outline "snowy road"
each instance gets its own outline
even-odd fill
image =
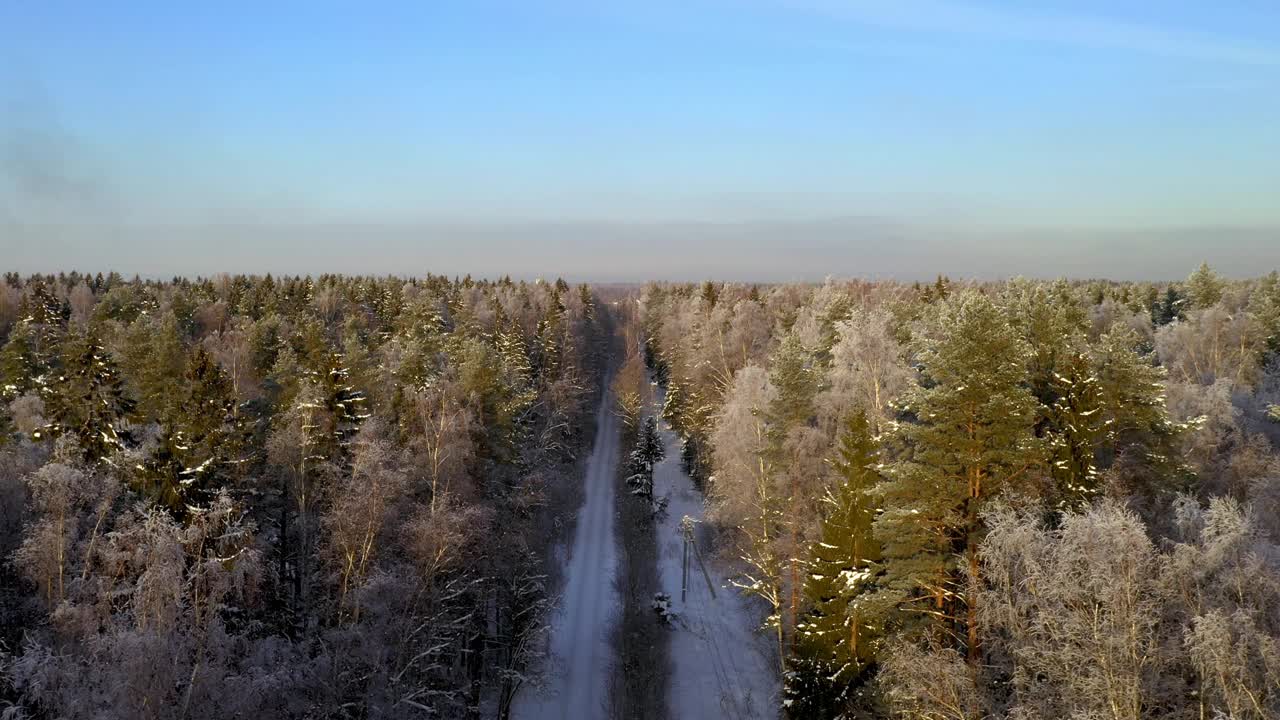
[[[678,615],[670,642],[671,681],[668,696],[668,717],[674,719],[721,718],[736,720],[774,718],[778,716],[780,685],[776,656],[770,635],[758,631],[765,614],[762,608],[728,584],[729,573],[712,560],[704,532],[698,542],[715,590],[714,599],[692,553],[686,602],[681,602],[683,544],[680,521],[686,515],[699,522],[704,518],[703,496],[680,466],[680,440],[664,421],[660,429],[667,457],[655,467],[654,496],[668,498],[667,511],[656,529],[662,589],[672,598],[672,608]],[[655,403],[661,408],[661,394]]]
[[[609,411],[611,400],[606,397],[597,416],[597,432],[592,453],[588,460],[584,482],[585,499],[579,513],[565,574],[566,581],[563,594],[553,615],[549,644],[549,665],[546,669],[546,683],[540,688],[526,688],[514,699],[511,716],[516,720],[552,720],[607,718],[609,672],[614,659],[609,639],[620,602],[614,583],[617,556],[614,532],[614,488],[618,458],[618,430],[616,417]]]

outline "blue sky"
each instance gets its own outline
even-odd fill
[[[644,267],[644,272],[674,276],[717,275],[717,254],[739,246],[828,248],[787,266],[767,253],[731,273],[764,279],[842,274],[911,274],[909,261],[889,262],[878,250],[891,243],[952,249],[920,258],[923,276],[973,261],[972,273],[1062,274],[1042,259],[1087,236],[1099,254],[1070,273],[1173,272],[1196,251],[1234,273],[1280,263],[1280,153],[1280,7],[1272,0],[1187,1],[707,0],[478,2],[449,3],[6,3],[0,11],[0,244],[12,241],[24,270],[120,261],[159,272],[275,268],[320,260],[299,252],[314,244],[298,227],[324,227],[323,264],[298,270],[409,271],[546,274],[564,266],[583,276],[630,277],[616,262],[646,237],[675,253],[693,242],[704,264]],[[1169,268],[1118,267],[1096,247],[1098,237],[1169,239]],[[340,250],[355,238],[387,250],[384,268],[375,253],[349,259]],[[537,267],[505,268],[493,258],[516,247],[547,250],[518,256]],[[197,245],[231,234],[236,254],[211,254]],[[564,233],[582,238],[569,249],[551,239]],[[1202,249],[1184,239],[1198,229],[1207,236]],[[457,248],[459,228],[473,240]]]

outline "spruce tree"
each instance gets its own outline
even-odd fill
[[[8,402],[28,392],[42,392],[50,368],[48,358],[38,355],[35,332],[31,324],[21,320],[12,330],[8,340],[0,354],[0,401]]]
[[[916,420],[900,425],[896,440],[905,447],[899,460],[887,468],[887,480],[877,490],[885,509],[874,522],[875,535],[881,544],[886,569],[880,599],[898,607],[906,618],[921,618],[941,636],[957,636],[972,662],[980,659],[978,597],[967,577],[980,575],[978,548],[984,533],[982,512],[995,497],[1027,487],[1043,460],[1043,447],[1033,434],[1037,403],[1027,388],[1028,347],[986,296],[970,291],[955,296],[943,304],[938,320],[939,339],[921,341],[918,351],[925,379],[906,399],[906,409]]]
[[[320,375],[327,413],[332,426],[327,429],[333,439],[332,450],[344,461],[348,454],[348,448],[360,425],[369,416],[366,406],[366,394],[351,383],[350,373],[342,353],[330,352],[324,370]]]
[[[169,420],[176,409],[177,399],[173,389],[181,385],[187,358],[177,320],[170,313],[158,319],[141,318],[126,328],[122,342],[116,345],[121,351],[121,364],[136,394],[138,415],[143,419],[163,423]]]
[[[237,415],[229,381],[201,346],[197,348],[186,369],[176,411],[163,423],[157,448],[136,475],[136,485],[156,503],[166,506],[178,517],[185,517],[189,509],[205,507],[234,477],[234,464],[241,461],[249,439],[244,423]]]
[[[1056,482],[1059,508],[1078,508],[1096,497],[1101,491],[1096,455],[1104,436],[1106,421],[1101,388],[1088,357],[1081,353],[1074,353],[1064,361],[1052,380],[1054,400],[1047,413],[1047,434],[1050,456],[1050,472]]]
[[[114,360],[90,330],[68,336],[64,344],[59,374],[50,390],[51,432],[54,436],[73,435],[87,463],[98,463],[125,445],[116,427],[134,408],[134,402],[127,394]]]
[[[653,502],[653,478],[654,466],[665,457],[665,449],[658,431],[655,417],[649,416],[641,423],[633,450],[629,456],[626,470],[628,484],[633,494]]]
[[[824,513],[819,540],[809,547],[804,592],[810,608],[797,628],[797,655],[788,679],[788,695],[793,701],[789,710],[794,717],[820,717],[851,701],[865,689],[862,684],[875,661],[882,619],[866,607],[866,598],[879,572],[880,549],[872,530],[876,513],[871,492],[881,479],[875,468],[879,456],[865,412],[857,411],[844,420],[836,455],[831,462],[839,481],[823,498]]]
[[[1165,401],[1165,372],[1135,350],[1140,340],[1134,330],[1116,327],[1102,336],[1091,351],[1091,363],[1096,369],[1097,384],[1103,420],[1102,434],[1098,456],[1100,469],[1112,468],[1119,460],[1126,460],[1131,482],[1139,484],[1134,489],[1149,497],[1183,488],[1189,472],[1181,459],[1178,444],[1181,429],[1170,420]]]
[[[1173,285],[1169,285],[1161,299],[1152,306],[1152,320],[1155,325],[1166,325],[1184,317],[1183,308],[1186,302],[1184,298]]]

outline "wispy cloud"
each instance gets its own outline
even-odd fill
[[[908,30],[984,36],[1059,45],[1116,50],[1197,61],[1259,67],[1280,68],[1280,48],[1251,44],[1237,39],[1184,31],[1151,24],[1128,22],[1095,17],[1017,10],[944,0],[776,0],[781,6],[859,23]]]

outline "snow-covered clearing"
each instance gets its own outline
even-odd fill
[[[713,560],[703,520],[704,498],[680,465],[680,440],[665,421],[660,424],[660,430],[667,457],[654,468],[654,497],[667,499],[666,511],[656,529],[659,552],[658,562],[663,591],[669,595],[675,618],[670,645],[671,679],[668,694],[669,717],[677,720],[700,718],[753,719],[778,717],[780,686],[777,661],[770,635],[758,631],[766,612],[728,583],[732,572]],[[685,550],[680,521],[687,515],[700,523],[695,534],[716,595],[713,599],[692,550],[686,600],[681,602],[682,561]],[[661,408],[663,398],[659,395],[656,405]]]
[[[511,716],[517,720],[551,720],[607,718],[609,673],[614,659],[609,637],[618,613],[619,599],[614,583],[617,554],[614,531],[614,500],[618,451],[618,419],[609,411],[611,400],[607,396],[599,411],[593,451],[588,460],[584,481],[585,499],[579,512],[572,545],[566,566],[564,591],[552,616],[545,681],[540,687],[525,687],[514,699]]]

